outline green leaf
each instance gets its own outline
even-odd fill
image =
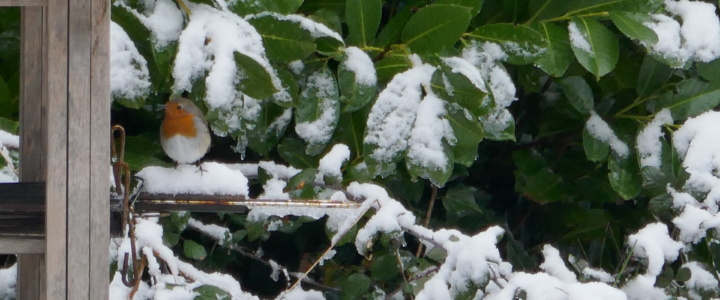
[[[408,171],[411,177],[421,177],[430,180],[430,182],[439,187],[443,187],[452,174],[454,157],[453,151],[448,143],[443,139],[441,142],[443,147],[443,153],[447,160],[444,166],[440,166],[432,165],[428,166],[425,157],[414,158],[406,157],[406,163]]]
[[[390,80],[393,76],[406,70],[412,67],[412,63],[406,55],[400,51],[391,51],[386,54],[384,58],[376,62],[375,66],[379,82],[384,83]]]
[[[166,246],[171,247],[175,246],[179,241],[180,239],[180,235],[174,232],[164,231],[163,234],[163,242]]]
[[[264,101],[260,103],[261,111],[253,129],[247,132],[248,138],[248,146],[254,151],[263,156],[267,157],[270,151],[278,142],[284,133],[291,120],[292,114],[292,110],[281,107],[270,101]]]
[[[598,139],[590,133],[585,126],[582,135],[583,149],[588,160],[595,162],[601,162],[605,160],[609,152],[609,144]]]
[[[283,90],[288,93],[277,93],[272,96],[271,100],[276,104],[282,107],[286,108],[290,108],[295,107],[299,100],[299,88],[296,80],[291,73],[283,69],[276,69],[278,77],[280,80]]]
[[[481,26],[468,35],[472,38],[498,44],[508,56],[507,61],[512,64],[528,64],[535,61],[546,51],[547,43],[541,34],[529,27],[521,25],[498,23]]]
[[[373,46],[380,48],[385,48],[392,44],[397,42],[400,37],[402,30],[409,19],[412,16],[411,7],[407,6],[401,10],[394,15],[383,27],[373,42]]]
[[[691,279],[692,276],[691,271],[690,269],[686,267],[681,267],[677,272],[675,276],[675,280],[676,280],[679,282],[686,282]]]
[[[238,52],[233,52],[235,61],[238,68],[239,78],[236,87],[245,94],[256,99],[263,99],[271,96],[278,91],[275,87],[270,74],[266,68],[254,59]]]
[[[417,53],[430,53],[437,52],[444,48],[452,46],[456,42],[457,42],[468,26],[471,18],[469,9],[461,6],[437,4],[431,4],[417,11],[408,21],[401,34],[401,41]]]
[[[316,50],[316,45],[313,38],[309,32],[301,28],[299,24],[291,21],[279,20],[271,16],[250,19],[249,21],[262,37],[267,56],[270,60],[285,63],[302,59],[307,57]],[[239,2],[250,2],[248,1],[236,1]]]
[[[197,260],[204,260],[207,256],[206,250],[203,246],[192,240],[186,239],[183,243],[183,247],[184,255],[189,258]]]
[[[18,101],[19,99],[17,95],[12,95],[9,88],[4,79],[0,76],[0,117],[11,118],[19,109],[19,105]]]
[[[315,72],[308,76],[306,85],[300,96],[300,101],[295,112],[295,132],[309,144],[306,150],[309,155],[315,155],[319,154],[330,140],[336,127],[339,117],[339,94],[338,87],[332,72],[328,68],[324,68]]]
[[[1,117],[0,118],[0,130],[2,130],[15,135],[18,135],[19,123],[15,121]]]
[[[720,83],[720,59],[717,59],[707,63],[701,62],[695,62],[695,66],[699,75],[704,78],[704,79],[713,83]]]
[[[666,83],[672,75],[673,71],[670,67],[665,64],[659,62],[649,55],[646,55],[643,60],[638,76],[636,90],[638,97],[645,97],[654,93]]]
[[[449,122],[456,140],[454,145],[452,145],[455,162],[463,165],[469,167],[474,163],[477,158],[477,153],[478,145],[484,137],[484,130],[482,125],[476,117],[466,109],[455,103],[452,103],[446,106],[447,110],[447,114],[446,118]]]
[[[198,294],[193,300],[223,300],[227,299],[227,300],[231,299],[231,295],[226,291],[218,287],[210,285],[203,285],[193,289],[193,293],[194,292]]]
[[[363,141],[368,113],[367,109],[349,113],[344,113],[340,115],[335,137],[335,142],[344,144],[348,146],[351,152],[350,158],[351,162],[355,158],[359,158],[363,150]]]
[[[501,111],[492,113],[488,115],[479,117],[484,129],[484,134],[486,139],[497,141],[515,141],[515,122],[513,116],[505,108]]]
[[[378,0],[348,0],[345,7],[346,21],[349,33],[347,39],[347,43],[363,46],[368,45],[374,38],[379,27],[382,14],[382,1]]]
[[[463,215],[475,212],[481,212],[480,206],[476,203],[474,195],[477,189],[473,187],[460,184],[450,188],[442,199],[442,202],[447,212],[456,215]]]
[[[535,64],[550,75],[556,77],[561,77],[568,68],[573,59],[573,55],[568,36],[568,32],[566,28],[550,23],[540,23],[532,28],[540,33],[547,42],[547,49],[538,59]]]
[[[376,82],[370,84],[370,82],[365,82],[367,74],[356,74],[354,70],[349,69],[347,63],[357,63],[357,60],[353,62],[348,62],[348,55],[344,55],[339,68],[338,75],[338,82],[341,94],[340,100],[345,103],[343,110],[345,112],[350,112],[358,110],[364,107],[375,98],[377,91],[377,86]],[[368,58],[368,68],[373,68],[372,61]],[[367,72],[370,70],[361,70],[361,72]],[[372,69],[373,73],[376,70]]]
[[[594,110],[594,99],[592,90],[585,80],[581,77],[577,76],[571,76],[560,81],[560,84],[567,98],[572,106],[581,114],[588,115]]]
[[[596,76],[597,79],[612,71],[617,63],[619,55],[619,46],[617,38],[612,32],[599,22],[593,19],[573,17],[570,26],[571,30],[574,26],[578,32],[570,31],[571,47],[579,63],[587,70]]]
[[[643,42],[649,45],[655,45],[658,41],[657,34],[651,29],[645,26],[643,23],[652,20],[648,14],[644,14],[627,12],[610,12],[609,17],[618,29],[624,34],[629,37]]]
[[[265,12],[274,12],[282,14],[291,14],[296,12],[303,3],[303,0],[285,0],[281,1],[273,0],[259,0],[255,1],[230,1],[228,7],[231,11],[241,16],[245,16],[251,14],[257,14]]]
[[[696,78],[690,78],[680,82],[676,86],[676,92],[669,91],[660,98],[658,105],[658,111],[662,108],[669,108],[675,121],[681,121],[698,115],[720,105],[720,85],[706,82]]]
[[[477,15],[480,11],[483,4],[483,0],[439,0],[435,2],[438,4],[448,4],[462,6],[470,8],[471,17]]]
[[[486,115],[490,110],[494,108],[494,103],[488,95],[470,81],[466,76],[459,73],[455,73],[442,65],[439,69],[434,72],[431,81],[431,87],[434,92],[443,99],[449,102],[456,103],[469,111],[476,117]]]
[[[292,138],[285,138],[277,147],[278,152],[281,158],[289,163],[294,167],[299,169],[312,168],[317,167],[319,159],[315,157],[308,155],[305,150],[305,145],[300,141],[296,139]]]
[[[629,200],[639,195],[642,189],[642,179],[637,162],[631,155],[629,158],[621,158],[613,155],[607,164],[610,171],[608,175],[609,181],[613,189],[625,200]]]
[[[396,277],[399,276],[400,272],[401,271],[399,267],[397,258],[394,253],[389,253],[387,254],[373,257],[372,261],[372,265],[370,266],[371,278],[376,281],[387,281]]]
[[[342,295],[342,299],[360,299],[370,289],[371,283],[371,279],[363,274],[358,273],[354,273],[346,278],[344,282],[341,285]]]

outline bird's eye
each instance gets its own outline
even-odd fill
[[[178,104],[177,107],[178,110],[181,110],[183,108],[182,105]]]

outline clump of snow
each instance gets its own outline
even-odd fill
[[[320,102],[319,113],[316,119],[303,122],[297,123],[295,127],[295,131],[303,140],[312,145],[321,145],[327,143],[331,138],[337,124],[339,111],[338,90],[336,83],[332,75],[327,72],[318,71],[313,73],[308,77],[306,86],[302,93],[302,97],[306,97],[317,98]],[[308,94],[314,91],[314,95]]]
[[[629,154],[629,149],[627,145],[623,141],[618,138],[614,132],[606,122],[598,115],[593,111],[591,115],[586,124],[586,128],[592,136],[605,143],[609,144],[611,149],[618,155],[621,157],[627,157]]]
[[[15,289],[17,281],[17,263],[9,267],[0,269],[0,299],[15,299],[16,295]]]
[[[288,21],[298,23],[302,28],[310,33],[312,37],[318,38],[325,37],[330,37],[336,39],[344,44],[343,38],[336,32],[332,30],[325,25],[321,23],[316,22],[304,16],[300,15],[284,15],[272,12],[262,12],[262,13],[253,15],[249,15],[244,18],[248,20],[252,19],[265,17],[269,16],[282,21]]]
[[[266,202],[262,203],[249,203],[246,205],[250,210],[247,219],[256,222],[263,222],[270,216],[276,216],[280,217],[289,216],[303,216],[312,218],[317,220],[327,215],[328,219],[325,226],[332,231],[337,231],[338,227],[346,220],[354,215],[354,209],[359,206],[351,203],[345,206],[331,205],[333,204],[325,205],[327,201],[317,200],[312,200],[315,205],[305,205],[301,203],[296,204],[284,202],[277,205],[272,205]]]
[[[296,60],[289,63],[288,62],[288,67],[294,74],[299,75],[301,74],[305,67],[304,62],[303,64],[302,60]]]
[[[489,92],[486,86],[482,75],[478,68],[474,67],[473,63],[469,61],[465,58],[459,57],[445,57],[441,59],[449,68],[450,66],[452,72],[461,74],[468,78],[473,85],[477,88],[485,92]],[[444,80],[448,80],[445,77]],[[446,86],[450,86],[447,83]],[[451,93],[450,91],[447,92]]]
[[[692,290],[703,291],[720,291],[720,286],[718,281],[712,273],[708,272],[704,266],[697,262],[693,261],[685,263],[681,267],[688,268],[691,272],[691,278],[684,284]],[[700,299],[699,294],[697,299]]]
[[[555,248],[549,245],[545,245],[543,248],[542,253],[544,257],[544,262],[540,266],[540,268],[549,274],[559,279],[564,282],[577,282],[576,275],[566,267],[564,262],[560,256],[559,251]]]
[[[720,35],[720,21],[715,13],[715,6],[706,2],[682,0],[678,1],[667,0],[663,3],[669,15],[656,14],[652,16],[653,21],[644,23],[644,25],[654,30],[658,37],[658,42],[653,45],[648,45],[652,51],[669,60],[678,62],[677,67],[684,65],[687,61],[696,60],[707,62],[717,59],[720,55],[720,39],[716,38]],[[678,21],[674,18],[682,19],[682,26]]]
[[[308,291],[302,289],[301,285],[297,285],[294,289],[287,291],[283,292],[274,299],[279,300],[291,300],[295,299],[314,300],[325,300],[324,296],[321,292],[313,290],[306,290]]]
[[[585,52],[592,56],[595,55],[590,44],[587,39],[587,36],[581,32],[577,25],[574,21],[570,21],[568,25],[568,29],[571,43],[573,47],[580,49]]]
[[[366,134],[363,142],[375,146],[369,156],[376,161],[383,163],[391,163],[407,148],[409,136],[416,118],[417,110],[423,95],[423,85],[429,85],[435,67],[421,62],[419,57],[415,55],[410,57],[413,62],[413,67],[404,72],[396,74],[379,95],[368,116]]]
[[[263,188],[263,193],[259,195],[260,199],[287,200],[291,198],[288,193],[284,192],[287,182],[283,180],[274,177],[269,179],[264,183]]]
[[[362,50],[356,47],[349,47],[344,49],[344,52],[346,56],[345,60],[342,62],[342,66],[355,74],[355,82],[361,85],[371,86],[377,84],[377,79],[376,70],[372,61],[368,55]]]
[[[651,122],[646,125],[646,127],[641,130],[637,138],[637,147],[640,158],[640,163],[641,167],[649,167],[660,168],[661,164],[661,156],[662,144],[660,140],[662,136],[662,126],[664,125],[673,123],[672,115],[668,109],[664,109],[658,112]]]
[[[124,30],[115,22],[111,22],[110,33],[110,87],[113,98],[134,99],[145,97],[149,92],[150,85],[149,72],[147,68],[147,61],[140,54],[132,41]]]
[[[348,146],[343,144],[337,144],[326,154],[321,158],[319,162],[318,173],[318,178],[322,181],[323,176],[327,176],[335,178],[342,178],[342,174],[341,169],[342,165],[349,159],[350,155],[350,150]]]
[[[233,106],[239,106],[242,94],[236,91],[235,84],[244,75],[238,72],[234,58],[235,52],[248,56],[262,66],[270,76],[274,87],[279,91],[283,90],[281,82],[265,55],[265,51],[260,34],[244,19],[229,11],[220,10],[204,5],[197,5],[193,7],[189,22],[179,37],[178,51],[174,62],[173,75],[175,82],[174,91],[192,90],[192,83],[196,80],[200,79],[207,73],[205,80],[206,88],[205,100],[211,109],[222,108],[229,111]]]
[[[205,224],[191,217],[188,220],[188,226],[196,229],[215,239],[222,245],[223,241],[230,237],[230,233],[228,228],[220,226],[213,224]]]
[[[445,102],[432,94],[427,94],[417,108],[417,115],[408,142],[408,149],[407,158],[413,163],[429,169],[445,171],[448,167],[449,159],[445,153],[445,149],[443,143],[443,138],[448,141],[455,142],[455,138],[451,127],[447,119],[444,118],[445,112]]]
[[[0,130],[0,146],[4,146],[8,148],[11,148],[18,149],[20,146],[19,136],[10,133],[2,130]]]
[[[679,251],[683,248],[683,244],[672,239],[668,234],[667,226],[661,223],[652,223],[647,225],[636,233],[628,236],[627,244],[632,250],[633,257],[639,258],[647,260],[647,270],[645,274],[640,276],[646,276],[654,280],[661,273],[665,261],[671,262],[676,260],[679,254]]]
[[[137,176],[143,179],[143,189],[149,193],[162,194],[187,194],[230,195],[248,196],[248,179],[239,171],[231,169],[222,164],[213,162],[207,162],[200,165],[201,171],[197,166],[191,165],[179,165],[175,168],[168,168],[153,166],[145,168],[138,172]]]
[[[182,13],[176,4],[170,0],[156,0],[152,9],[144,14],[140,13],[126,5],[121,1],[116,1],[115,5],[123,7],[132,13],[152,32],[156,49],[162,49],[167,46],[170,42],[177,41],[181,33],[184,21]]]
[[[583,275],[584,275],[590,278],[595,279],[601,282],[610,283],[614,282],[615,278],[610,274],[602,270],[593,269],[588,267],[587,267],[582,270]]]
[[[300,170],[290,166],[281,165],[271,161],[262,161],[258,163],[258,167],[263,169],[269,174],[273,177],[283,179],[287,179],[292,177],[300,172]]]

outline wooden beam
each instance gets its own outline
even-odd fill
[[[24,237],[20,238],[14,237],[0,237],[0,253],[17,253],[32,254],[36,255],[44,253],[45,243],[44,237]],[[39,275],[39,272],[34,273]],[[25,296],[26,292],[22,294]]]
[[[47,116],[46,120],[47,136],[46,156],[47,160],[46,179],[46,273],[45,279],[46,285],[46,295],[54,299],[67,299],[67,253],[67,214],[68,204],[67,199],[68,177],[76,175],[68,171],[68,17],[68,0],[48,0],[45,29],[47,36],[47,44],[45,48],[47,61],[47,69],[44,80],[43,98],[47,99]]]
[[[0,0],[0,7],[34,7],[43,6],[47,5],[47,0]]]
[[[45,89],[46,54],[43,49],[47,47],[45,18],[47,11],[42,7],[21,7],[21,54],[20,71],[22,79],[20,85],[20,181],[29,181],[44,182],[46,173],[47,128],[45,124],[47,95]],[[18,260],[16,293],[19,300],[34,299],[45,299],[46,291],[45,273],[46,265],[45,255],[46,245],[44,239],[41,241],[24,239],[15,243],[0,243],[17,247]],[[38,227],[44,232],[44,216],[41,217]],[[21,1],[25,4],[35,2],[45,5],[46,1]],[[0,0],[5,4],[19,1]],[[45,192],[42,196],[44,202]]]
[[[110,277],[109,273],[110,215],[110,204],[108,195],[110,188],[109,180],[110,146],[111,141],[110,136],[111,127],[110,120],[111,105],[110,72],[110,0],[93,0],[91,11],[92,18],[90,23],[92,27],[91,52],[90,92],[91,104],[90,116],[91,130],[88,142],[90,146],[90,205],[89,209],[90,221],[90,233],[89,238],[91,242],[89,253],[90,275],[91,282],[89,295],[89,299],[108,299]]]

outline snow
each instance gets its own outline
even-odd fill
[[[16,297],[16,293],[15,289],[17,281],[17,263],[6,268],[0,269],[0,299],[13,299]]]
[[[19,136],[10,133],[2,130],[0,130],[0,147],[4,146],[5,147],[9,148],[18,149],[20,146]]]
[[[305,67],[304,62],[303,64],[302,60],[296,60],[289,63],[288,62],[288,67],[294,74],[299,75],[301,74]]]
[[[468,78],[473,85],[484,92],[489,92],[486,86],[482,75],[479,69],[473,66],[473,63],[464,58],[460,57],[445,57],[441,59],[449,68],[450,66],[452,72],[461,74]],[[451,94],[453,92],[447,91]],[[446,86],[450,86],[447,83]]]
[[[683,0],[679,1],[667,0],[663,3],[669,15],[656,14],[652,16],[653,21],[643,24],[656,32],[659,41],[653,45],[648,45],[653,52],[667,59],[678,63],[675,67],[682,67],[687,61],[694,60],[708,62],[720,57],[720,21],[715,13],[715,6],[705,2]],[[682,19],[682,25],[676,20]]]
[[[342,178],[342,173],[341,168],[344,163],[349,159],[350,155],[350,150],[348,146],[343,144],[335,144],[329,152],[322,157],[319,162],[318,173],[318,177],[322,183],[322,177],[327,176],[337,178]]]
[[[296,299],[313,300],[325,300],[325,298],[321,292],[313,290],[308,290],[308,291],[301,289],[303,288],[299,285],[290,291],[286,291],[277,296],[275,299],[280,300],[292,300]]]
[[[662,126],[668,124],[672,124],[673,120],[670,112],[668,109],[664,109],[657,113],[651,122],[646,125],[646,127],[641,130],[637,137],[637,149],[640,156],[640,167],[649,167],[660,168],[661,164],[661,156],[662,144],[660,140],[662,137]]]
[[[445,101],[430,93],[420,102],[417,108],[417,116],[409,137],[407,158],[413,163],[432,170],[439,170],[443,172],[447,171],[449,159],[445,153],[445,148],[443,144],[443,138],[449,141],[455,142],[455,138],[451,127],[447,119],[444,118],[445,112]]]
[[[140,98],[147,96],[149,92],[150,84],[149,72],[147,68],[147,61],[140,54],[132,41],[124,30],[115,22],[111,22],[110,33],[110,87],[113,98],[133,99]]]
[[[308,101],[315,101],[314,97],[320,102],[319,107],[319,113],[314,120],[297,123],[295,127],[295,132],[305,141],[310,144],[317,144],[321,145],[328,142],[331,138],[337,124],[339,111],[338,88],[332,75],[326,72],[318,71],[312,74],[308,77],[306,86],[302,93],[302,97],[306,97],[312,99]],[[313,91],[314,95],[309,94],[309,91]]]
[[[324,205],[320,200],[316,200],[318,205],[303,205],[300,203],[294,205],[291,203],[280,203],[277,205],[271,205],[267,203],[258,204],[250,203],[246,206],[250,209],[247,219],[251,221],[260,222],[264,221],[270,216],[275,216],[282,217],[291,215],[294,216],[303,216],[312,218],[317,220],[327,215],[328,219],[325,226],[332,232],[336,232],[344,220],[348,219],[354,215],[354,208],[358,207],[352,204],[342,207]]]
[[[668,230],[666,225],[662,223],[652,223],[647,225],[636,233],[629,236],[626,243],[632,250],[633,257],[647,259],[647,270],[645,275],[638,276],[647,276],[654,279],[661,273],[665,261],[671,262],[676,260],[680,251],[683,247],[683,244],[672,239],[668,234]]]
[[[240,104],[242,94],[235,90],[235,83],[244,75],[237,71],[233,53],[237,52],[249,57],[261,65],[270,76],[274,87],[279,91],[283,90],[282,85],[274,70],[265,56],[265,51],[260,34],[244,19],[229,11],[218,10],[205,5],[197,5],[193,7],[189,22],[179,37],[178,51],[174,62],[173,75],[175,81],[174,92],[191,91],[193,81],[200,79],[207,71],[205,101],[211,109],[221,108],[228,110]]]
[[[545,245],[543,248],[542,253],[544,257],[544,262],[540,266],[540,268],[552,276],[556,277],[564,282],[576,282],[577,280],[576,275],[566,267],[564,262],[560,256],[559,251],[555,248],[549,245]]]
[[[301,170],[295,168],[290,166],[281,165],[271,161],[262,161],[258,163],[258,167],[263,169],[269,174],[273,177],[284,179],[288,179],[292,177],[301,171]]]
[[[224,227],[213,224],[205,224],[191,217],[188,220],[188,226],[196,229],[215,239],[222,245],[225,240],[231,236],[229,229]]]
[[[594,57],[594,52],[592,48],[585,35],[581,32],[573,20],[568,24],[568,28],[570,39],[571,45],[576,48],[580,49],[585,52]]]
[[[707,271],[707,267],[700,264],[700,263],[693,261],[685,263],[681,266],[684,268],[688,268],[691,272],[691,278],[685,282],[685,285],[694,290],[707,291],[720,291],[720,286],[717,280],[714,275]]]
[[[587,267],[583,269],[582,274],[592,279],[599,280],[597,281],[608,283],[613,283],[615,279],[612,275],[602,270],[598,270]]]
[[[298,23],[302,28],[310,33],[312,37],[318,38],[325,37],[329,37],[338,40],[344,44],[343,38],[336,32],[332,30],[323,24],[314,21],[310,19],[300,15],[284,15],[272,12],[265,12],[253,15],[249,15],[244,18],[247,20],[269,16],[282,21],[288,21]]]
[[[610,127],[597,113],[593,111],[591,115],[586,124],[586,128],[592,136],[605,143],[608,143],[611,149],[618,155],[623,158],[629,156],[629,149],[627,145],[616,136],[614,132]]]
[[[355,74],[355,82],[360,85],[371,86],[375,85],[377,82],[377,77],[374,65],[370,57],[362,50],[356,47],[349,47],[344,50],[346,57],[342,64],[343,67]]]
[[[240,171],[234,170],[222,164],[213,162],[207,162],[200,165],[201,171],[196,165],[185,165],[181,164],[174,168],[167,168],[154,166],[146,167],[137,173],[137,176],[143,179],[143,189],[149,193],[160,194],[196,194],[219,195],[229,195],[248,196],[248,180]]]
[[[123,7],[132,13],[152,32],[155,46],[159,50],[163,49],[171,42],[177,41],[181,33],[184,22],[183,14],[175,3],[170,0],[156,0],[152,12],[147,12],[147,15],[140,13],[124,4],[120,1],[114,2],[119,6]]]
[[[417,55],[412,55],[411,59],[414,63],[412,68],[404,72],[396,74],[379,95],[368,116],[366,134],[363,142],[375,146],[370,154],[371,158],[378,162],[385,163],[390,163],[402,152],[407,148],[409,136],[415,122],[418,107],[421,101],[423,92],[423,85],[429,86],[432,74],[435,70],[435,67],[422,63]]]

